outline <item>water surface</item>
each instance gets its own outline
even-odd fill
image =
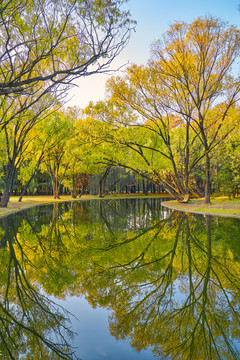
[[[2,359],[71,359],[96,360],[100,359],[113,360],[123,359],[144,360],[155,359],[240,359],[240,221],[235,219],[196,215],[173,211],[161,207],[161,199],[98,200],[63,203],[33,208],[1,219],[0,236],[0,290],[0,351]]]

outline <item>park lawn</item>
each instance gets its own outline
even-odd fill
[[[219,215],[232,216],[236,217],[240,217],[240,195],[234,199],[229,200],[228,196],[223,196],[219,197],[211,197],[211,205],[204,204],[204,199],[193,199],[186,203],[179,203],[175,200],[170,200],[162,204],[174,209],[179,210],[190,212],[194,212],[209,213]]]

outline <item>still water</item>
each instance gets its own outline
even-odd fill
[[[240,359],[240,221],[236,219],[187,214],[169,210],[161,206],[161,199],[96,200],[62,203],[34,208],[0,219],[0,359],[60,359],[107,360],[194,359],[198,360],[217,359]]]

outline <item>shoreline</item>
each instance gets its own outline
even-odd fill
[[[201,215],[205,215],[221,217],[235,218],[240,219],[240,215],[232,214],[228,214],[216,212],[200,210],[194,210],[179,208],[176,206],[167,205],[166,202],[163,202],[162,205],[163,206],[172,210],[179,211],[183,212],[196,214]]]
[[[68,195],[64,195],[59,199],[54,199],[50,196],[27,196],[23,198],[22,202],[18,202],[18,196],[14,196],[10,198],[10,201],[7,208],[0,208],[0,218],[6,217],[6,216],[23,211],[36,206],[47,205],[58,203],[77,201],[98,200],[105,200],[124,199],[128,199],[141,198],[145,199],[150,198],[165,198],[169,196],[165,194],[164,195],[160,194],[143,195],[135,194],[125,194],[123,195],[116,195],[118,196],[113,195],[113,196],[109,195],[101,198],[99,196],[89,195],[84,195],[80,198],[73,199]]]
[[[151,194],[147,195],[135,194],[124,194],[122,195],[109,195],[102,198],[98,196],[84,195],[80,198],[73,199],[68,195],[64,195],[59,199],[54,199],[50,196],[26,196],[19,204],[17,196],[11,197],[7,208],[0,208],[0,218],[28,209],[32,207],[57,203],[77,201],[96,200],[130,199],[138,198],[139,199],[158,198],[166,200],[162,204],[163,206],[172,210],[195,214],[216,216],[225,217],[230,217],[240,219],[240,197],[230,200],[226,197],[212,198],[212,205],[207,205],[203,203],[203,199],[190,200],[190,202],[185,204],[181,204],[169,197],[169,201],[165,199],[169,196],[166,194]]]
[[[226,217],[230,217],[240,219],[240,196],[230,200],[227,196],[221,196],[217,197],[211,197],[211,204],[204,204],[204,198],[198,199],[190,199],[188,203],[180,203],[172,199],[168,201],[163,201],[162,205],[170,209],[184,212],[198,214],[215,216]]]

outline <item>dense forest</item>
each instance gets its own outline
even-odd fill
[[[0,178],[1,206],[6,207],[12,194],[19,195],[19,201],[26,194],[52,194],[57,199],[62,194],[70,194],[74,198],[86,193],[103,195],[121,193],[144,193],[167,192],[178,201],[187,201],[190,196],[205,198],[205,203],[210,203],[211,192],[233,196],[238,194],[240,182],[239,120],[240,112],[239,106],[240,82],[234,70],[240,52],[240,31],[234,26],[229,25],[218,19],[209,17],[199,18],[190,24],[176,23],[151,46],[151,55],[148,62],[140,66],[134,64],[128,67],[123,75],[111,77],[106,85],[106,97],[104,101],[92,102],[84,109],[66,106],[67,93],[74,79],[105,71],[111,62],[126,44],[134,25],[129,12],[121,9],[124,1],[39,1],[10,1],[1,1],[0,9],[1,37],[0,126]]]

